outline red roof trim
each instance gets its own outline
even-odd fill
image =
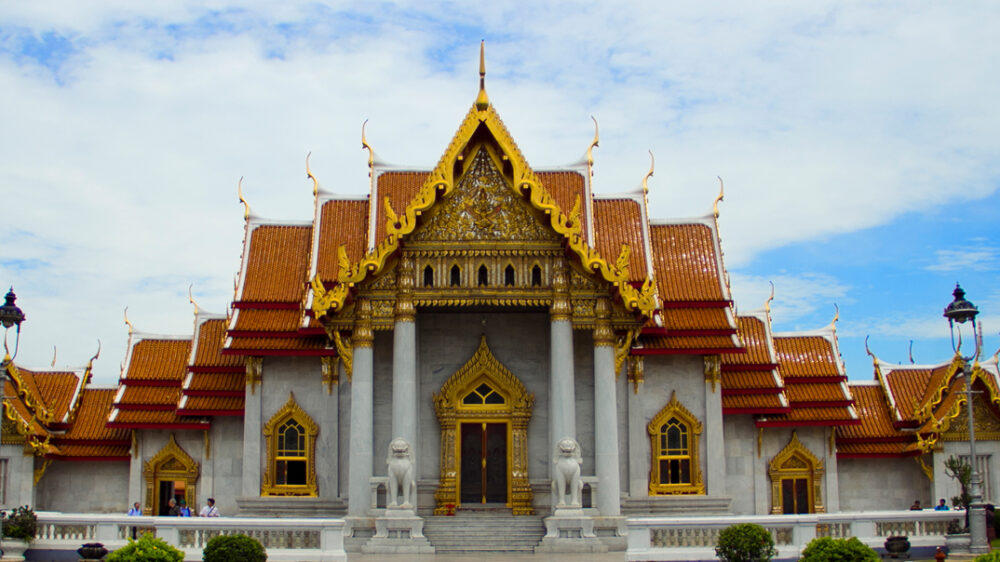
[[[787,414],[791,409],[783,408],[723,408],[723,414]]]
[[[675,309],[698,308],[722,308],[729,307],[733,302],[729,300],[723,300],[719,301],[666,301],[662,303],[661,309]]]
[[[837,443],[850,444],[886,443],[906,443],[915,442],[916,440],[909,436],[897,436],[895,437],[882,437],[860,438],[837,438]]]
[[[920,451],[914,451],[910,452],[906,452],[893,454],[894,453],[842,453],[838,452],[835,456],[839,459],[844,458],[906,458],[920,455]]]
[[[242,409],[238,410],[189,410],[185,409],[183,410],[178,410],[178,415],[193,416],[242,416],[246,412]]]
[[[739,388],[728,389],[724,387],[722,390],[722,396],[754,395],[781,394],[785,389],[779,387],[767,388],[757,388],[737,389]]]
[[[146,387],[159,387],[170,388],[182,386],[182,381],[178,379],[176,380],[154,379],[133,379],[123,378],[119,380],[119,384],[127,386]]]
[[[281,331],[243,330],[230,330],[226,332],[228,337],[243,337],[264,338],[281,339],[302,337],[298,332]]]
[[[137,429],[193,429],[198,430],[210,428],[210,422],[204,422],[180,423],[163,424],[149,423],[132,423],[108,422],[105,427],[112,428]]]
[[[783,377],[786,384],[803,384],[826,383],[837,383],[847,381],[849,377],[837,375],[809,376],[810,375],[792,375]]]
[[[207,367],[191,366],[187,368],[189,372],[199,374],[219,374],[242,373],[246,372],[244,367]]]
[[[776,421],[758,420],[756,423],[757,427],[785,427],[808,426],[829,426],[852,425],[857,425],[861,424],[861,420],[845,419],[847,420],[810,420],[802,421],[780,420]]]
[[[631,355],[702,355],[747,353],[746,348],[703,348],[681,349],[666,349],[644,348],[635,348],[629,351]]]
[[[778,369],[780,364],[772,363],[766,364],[721,364],[721,372],[759,371],[770,371]]]
[[[55,437],[50,441],[54,444],[59,445],[83,445],[106,446],[131,446],[131,441],[127,440],[110,440],[88,439],[70,439]]]
[[[284,310],[295,309],[300,309],[300,304],[298,301],[294,302],[266,302],[244,301],[234,301],[231,306],[235,309],[280,309]]]
[[[245,397],[245,391],[217,390],[209,390],[187,389],[183,391],[183,395],[195,397]]]
[[[850,400],[843,400],[839,401],[804,401],[802,402],[790,401],[790,405],[794,408],[815,408],[838,407],[844,407],[853,406],[854,402]]]
[[[297,332],[301,335],[326,335],[326,331],[322,328],[299,328]]]
[[[221,353],[224,355],[239,355],[262,356],[337,356],[336,349],[321,349],[299,350],[273,350],[251,349],[224,349]]]

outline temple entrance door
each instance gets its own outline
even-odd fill
[[[508,432],[509,424],[505,422],[461,422],[460,427],[460,500],[462,504],[508,503]]]

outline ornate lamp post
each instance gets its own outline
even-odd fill
[[[970,552],[975,554],[990,552],[990,546],[987,541],[986,524],[982,500],[982,476],[977,467],[975,441],[975,430],[973,408],[973,392],[971,388],[973,364],[980,352],[980,339],[981,328],[978,332],[975,319],[979,312],[977,307],[965,298],[965,291],[957,284],[953,293],[954,299],[944,310],[944,315],[948,320],[951,333],[953,351],[962,358],[967,408],[971,474],[970,489],[971,500],[969,506]],[[971,335],[974,342],[974,354],[967,356],[961,355],[962,327],[967,321],[971,326]],[[955,332],[958,331],[958,340],[956,344]]]
[[[11,288],[5,296],[5,302],[0,308],[0,324],[4,329],[4,353],[2,358],[0,358],[0,385],[4,379],[3,373],[5,373],[9,364],[13,362],[18,350],[20,329],[21,323],[25,320],[25,316],[22,310],[15,305],[16,297],[11,286]],[[15,346],[13,354],[9,353],[7,337],[10,328],[16,326],[16,333]],[[3,398],[3,386],[0,386],[0,398]],[[3,551],[0,547],[0,556],[3,556]],[[2,406],[0,406],[0,416],[2,416]],[[2,439],[2,432],[0,432],[0,439]],[[2,532],[0,532],[0,539],[2,539]]]

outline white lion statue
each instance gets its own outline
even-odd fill
[[[582,482],[580,477],[582,460],[582,455],[580,446],[573,438],[565,437],[558,442],[553,462],[555,466],[553,486],[553,501],[557,507],[581,507]]]
[[[388,449],[387,462],[388,485],[387,496],[387,505],[391,507],[413,507],[415,490],[414,471],[414,460],[410,445],[407,440],[401,437],[397,437],[391,441]],[[402,501],[397,504],[397,495],[401,495]]]

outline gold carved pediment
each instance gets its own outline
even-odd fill
[[[1000,421],[981,395],[976,395],[973,400],[974,426],[977,440],[1000,440]],[[941,435],[941,439],[947,441],[968,441],[968,418],[966,405],[962,403],[956,406],[956,415],[951,418],[946,430]]]
[[[493,157],[485,146],[480,146],[468,170],[459,181],[455,189],[442,200],[409,238],[416,242],[511,242],[520,243],[530,241],[559,242],[559,236],[551,229],[538,220],[525,201],[514,192],[497,167]]]

